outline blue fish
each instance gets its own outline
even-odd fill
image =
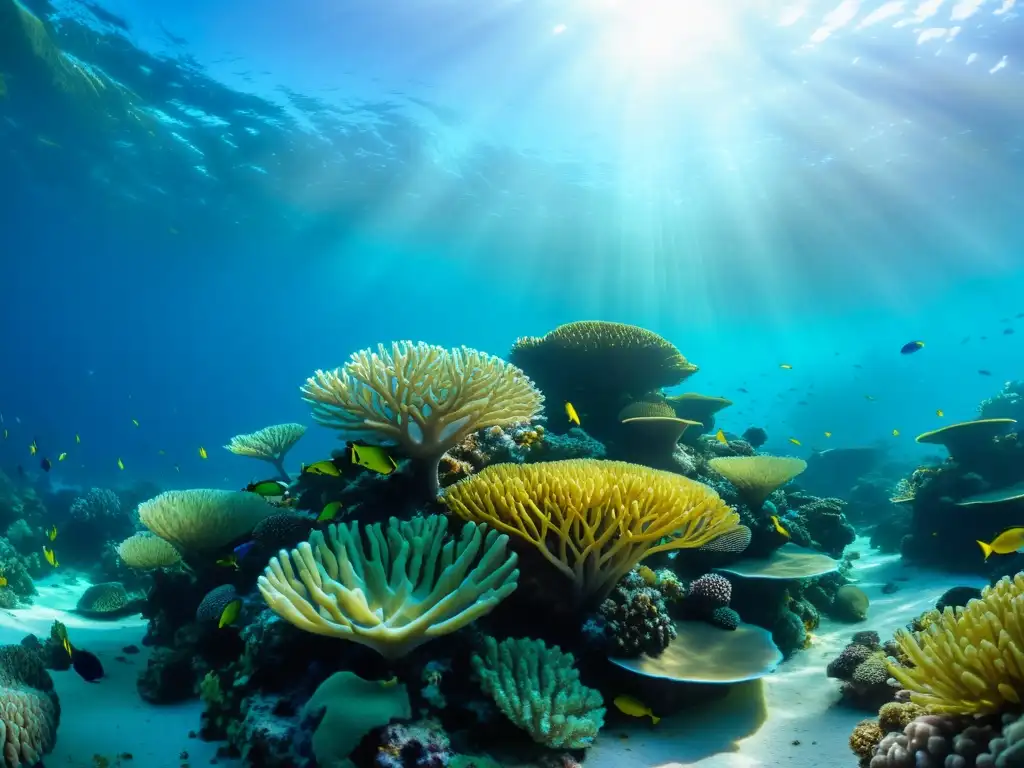
[[[924,341],[911,341],[901,347],[901,354],[907,355],[916,352],[925,346]]]
[[[254,541],[248,541],[235,547],[233,551],[237,556],[240,560],[242,558],[251,550],[255,543]]]

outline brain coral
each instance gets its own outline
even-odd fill
[[[0,731],[0,744],[5,768],[26,768],[39,764],[45,754],[51,751],[55,743],[60,714],[60,705],[51,679],[40,658],[28,648],[8,645],[0,647]]]
[[[76,611],[81,613],[101,615],[106,614],[115,614],[126,610],[129,606],[131,599],[121,582],[107,582],[91,586],[83,593],[76,606]]]

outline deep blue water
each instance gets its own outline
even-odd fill
[[[738,3],[728,14],[694,3],[635,2],[626,10],[588,2],[301,2],[287,6],[272,2],[47,4],[29,3],[71,65],[101,84],[63,94],[32,60],[0,49],[0,290],[0,410],[10,437],[0,444],[0,468],[36,467],[27,449],[34,438],[45,455],[70,454],[50,475],[58,483],[111,486],[148,478],[169,486],[232,486],[252,479],[253,465],[220,449],[232,435],[282,421],[310,422],[297,388],[314,369],[338,366],[356,349],[400,338],[475,347],[503,356],[517,336],[540,334],[568,320],[603,319],[641,324],[666,336],[702,369],[686,388],[735,399],[719,424],[738,433],[753,423],[769,429],[769,449],[802,455],[826,445],[887,445],[895,457],[918,457],[914,434],[966,417],[1006,379],[1024,378],[1024,153],[1024,33],[1012,2],[894,3],[891,17],[865,26],[879,2]],[[294,458],[313,460],[333,445],[334,435],[314,428]],[[921,353],[901,357],[899,348],[913,338],[927,341]]]

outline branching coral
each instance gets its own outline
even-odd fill
[[[895,639],[914,667],[905,667],[890,663],[889,671],[910,694],[913,702],[934,713],[953,714],[982,714],[999,712],[1021,704],[1024,687],[1024,572],[1011,579],[1007,577],[982,591],[982,597],[961,608],[946,608],[939,619],[917,635],[900,630]]]
[[[603,599],[621,578],[646,557],[656,552],[714,545],[717,539],[733,540],[741,529],[738,516],[707,486],[675,474],[621,462],[590,460],[572,460],[524,465],[496,464],[447,488],[442,501],[461,518],[484,523],[532,543],[547,561],[573,581],[578,600]]]
[[[317,370],[301,389],[306,400],[312,404],[314,420],[326,426],[381,441],[397,443],[404,453],[423,464],[433,494],[438,490],[437,465],[443,454],[479,429],[531,421],[541,412],[544,396],[519,368],[491,355],[464,347],[449,350],[424,343],[398,342],[387,348],[383,345],[355,353],[343,367],[329,372]]]
[[[305,433],[306,426],[296,423],[286,423],[266,427],[253,433],[234,436],[224,448],[234,454],[258,459],[271,463],[283,480],[291,480],[284,467],[284,460],[287,454]]]
[[[392,519],[385,530],[378,524],[364,529],[368,551],[356,524],[328,526],[326,539],[319,530],[290,553],[283,550],[272,559],[257,584],[270,609],[292,624],[311,633],[343,638],[366,645],[388,658],[398,658],[431,639],[453,632],[488,613],[517,587],[516,555],[507,551],[508,537],[474,524],[465,525],[458,540],[446,540],[447,519],[441,515],[407,521]]]
[[[256,495],[242,492],[202,489],[165,492],[139,506],[139,516],[142,523],[154,533],[172,544],[185,554],[215,550],[249,534],[257,524],[276,510]]]
[[[718,457],[709,460],[710,468],[722,475],[734,485],[742,498],[755,511],[760,510],[764,502],[773,491],[789,482],[806,468],[806,462],[798,458],[757,455],[758,456]]]
[[[484,691],[493,698],[498,707],[510,720],[529,734],[534,741],[552,748],[580,749],[591,746],[604,721],[605,711],[600,693],[581,684],[572,654],[563,652],[557,646],[549,648],[541,640],[507,639],[498,644],[493,637],[486,637],[482,654],[474,654],[472,661]]]

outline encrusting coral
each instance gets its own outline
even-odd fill
[[[580,749],[591,746],[604,722],[605,711],[600,693],[581,684],[572,653],[563,653],[558,646],[548,648],[542,640],[520,639],[506,639],[499,643],[493,637],[485,637],[482,653],[472,656],[473,667],[483,688],[506,717],[529,734],[534,741],[552,748]]]
[[[519,574],[516,555],[507,551],[508,537],[483,525],[466,524],[457,540],[447,539],[447,518],[440,515],[406,521],[391,520],[386,530],[378,524],[365,527],[366,548],[356,523],[328,526],[326,539],[320,530],[289,553],[283,550],[272,559],[257,584],[269,608],[293,625],[311,633],[343,638],[365,645],[388,658],[398,658],[435,637],[451,633],[486,614],[516,589]]]
[[[290,478],[284,467],[284,458],[305,433],[306,426],[296,423],[284,423],[263,428],[253,433],[234,436],[224,448],[232,453],[265,461],[273,465],[281,479],[288,481]]]
[[[890,663],[889,672],[910,694],[911,700],[931,713],[944,714],[977,714],[997,713],[1021,704],[1024,691],[1024,579],[1023,572],[1011,579],[1007,577],[981,591],[983,596],[962,608],[945,608],[940,617],[920,633],[896,632],[896,642],[913,666],[907,667]]]
[[[687,548],[714,548],[720,538],[725,548],[745,530],[739,524],[739,517],[710,487],[675,474],[626,463],[585,459],[524,465],[496,464],[447,488],[442,499],[452,512],[466,520],[483,523],[532,543],[547,561],[573,581],[577,601],[602,600],[633,567],[652,553]]]
[[[368,349],[355,353],[343,367],[327,372],[318,369],[302,388],[304,399],[312,405],[312,415],[318,423],[353,435],[397,444],[405,455],[419,462],[433,496],[439,489],[438,464],[443,455],[477,430],[492,426],[503,426],[532,421],[542,410],[544,397],[522,370],[492,355],[464,347],[449,350],[425,343],[397,342],[387,347],[379,345],[376,351]]]

